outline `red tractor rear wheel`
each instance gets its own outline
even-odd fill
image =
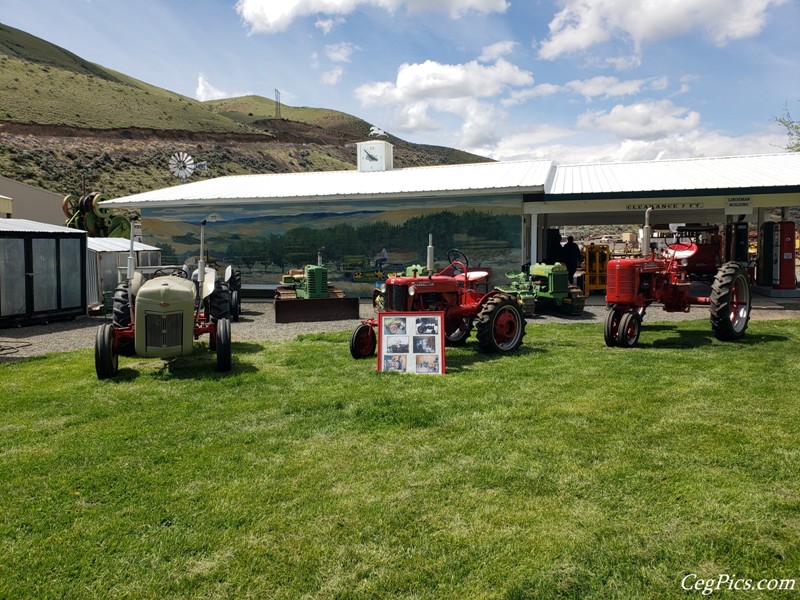
[[[514,351],[521,345],[525,332],[526,322],[516,301],[510,296],[506,294],[497,294],[489,299],[481,310],[477,320],[477,337],[480,349],[488,353],[502,353]]]
[[[743,337],[749,321],[751,308],[751,292],[748,274],[745,268],[737,262],[727,262],[719,269],[713,282],[710,305],[710,317],[712,328],[717,339],[723,341],[733,341]]]
[[[377,345],[377,341],[375,333],[372,327],[367,324],[363,323],[354,330],[350,340],[350,348],[351,354],[355,359],[365,358],[374,355]]]

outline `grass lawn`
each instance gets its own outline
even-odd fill
[[[96,380],[91,349],[0,365],[0,598],[64,597],[387,598],[679,598],[703,596],[681,590],[681,582],[725,575],[754,580],[800,578],[800,320],[753,322],[740,343],[716,342],[707,321],[645,324],[638,349],[605,348],[601,324],[530,324],[521,353],[497,358],[480,354],[473,339],[465,348],[448,350],[445,377],[377,374],[374,361],[354,361],[348,353],[349,332],[304,336],[294,342],[264,345],[234,341],[234,371],[216,374],[213,355],[203,352],[173,362],[122,358],[117,380]],[[713,597],[789,597],[788,592],[728,592],[724,586]]]

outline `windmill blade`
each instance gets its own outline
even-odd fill
[[[180,152],[173,154],[169,161],[169,168],[172,173],[183,180],[187,179],[193,172],[195,168],[195,163],[193,158],[185,152]]]

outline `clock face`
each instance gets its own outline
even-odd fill
[[[385,150],[381,144],[368,144],[361,146],[360,154],[360,169],[367,171],[372,171],[383,170],[384,156]]]
[[[384,143],[367,143],[359,144],[358,151],[358,168],[362,171],[381,171],[391,169],[391,165],[387,166],[387,162],[391,164],[391,147]]]

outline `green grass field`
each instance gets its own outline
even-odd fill
[[[215,372],[213,355],[202,351],[173,362],[122,358],[117,380],[96,380],[91,349],[0,365],[0,598],[82,597],[367,598],[679,598],[703,596],[680,588],[687,574],[704,579],[727,575],[755,580],[800,578],[800,409],[798,405],[800,320],[753,322],[740,343],[717,342],[706,321],[645,324],[639,349],[605,348],[600,324],[531,324],[521,353],[495,358],[478,353],[475,343],[448,351],[445,377],[377,374],[374,361],[353,361],[347,347],[349,332],[305,336],[293,342],[262,345],[234,340],[234,369],[224,376]],[[713,597],[791,597],[786,591],[737,593],[722,588]]]

